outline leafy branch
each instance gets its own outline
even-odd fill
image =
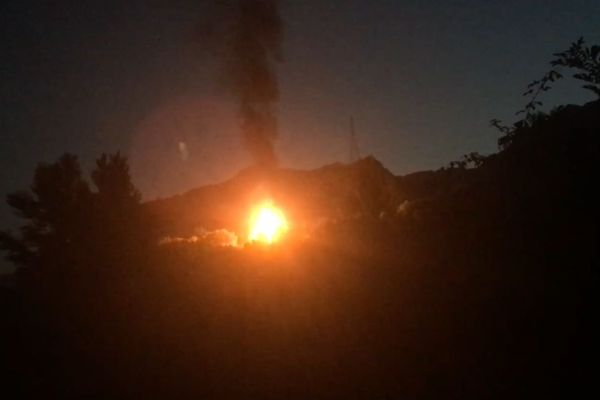
[[[537,99],[541,93],[550,90],[550,84],[558,80],[563,78],[563,75],[555,69],[552,69],[544,75],[540,80],[535,80],[528,85],[526,91],[521,95],[526,96],[532,95],[529,101],[524,107],[516,113],[517,115],[525,113],[528,115],[535,112],[537,107],[543,105],[543,103]]]
[[[563,74],[558,71],[562,68],[575,69],[577,72],[572,75],[573,78],[584,82],[583,88],[591,91],[600,98],[600,46],[596,45],[586,46],[583,38],[579,38],[576,42],[572,43],[570,47],[565,51],[552,54],[556,57],[549,63],[553,68],[544,75],[541,79],[533,81],[527,86],[527,90],[523,94],[523,96],[531,96],[529,101],[522,110],[518,111],[517,114],[535,112],[536,108],[544,104],[538,100],[540,94],[551,89],[551,83],[563,78]]]
[[[539,99],[541,94],[551,89],[554,82],[564,78],[561,69],[572,69],[576,71],[572,76],[575,80],[584,81],[582,88],[591,91],[600,98],[600,45],[586,46],[583,38],[579,38],[576,42],[572,43],[568,49],[562,52],[554,53],[555,58],[549,62],[552,68],[539,80],[535,80],[528,85],[526,90],[522,95],[529,98],[523,109],[519,110],[516,115],[525,114],[524,118],[516,122],[511,126],[504,125],[499,119],[491,119],[490,125],[495,128],[503,135],[498,139],[498,144],[501,149],[507,148],[513,141],[518,131],[523,128],[529,127],[547,117],[547,115],[537,109],[544,105]]]

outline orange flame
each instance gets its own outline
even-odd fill
[[[280,240],[285,233],[290,229],[286,218],[282,210],[274,206],[272,201],[269,200],[262,203],[251,213],[249,224],[250,228],[248,238],[248,242],[259,242],[267,244],[271,244]]]

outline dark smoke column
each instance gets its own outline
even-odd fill
[[[231,25],[232,30],[226,37],[228,49],[226,72],[228,80],[238,100],[241,119],[242,138],[245,146],[249,149],[258,165],[264,167],[274,167],[277,162],[274,149],[274,142],[277,137],[277,128],[276,105],[279,99],[279,90],[277,76],[274,68],[275,64],[282,61],[283,24],[279,11],[279,0],[239,0],[237,9]]]
[[[274,149],[274,142],[277,137],[277,127],[276,106],[279,99],[279,89],[275,66],[282,61],[283,23],[279,11],[279,0],[211,0],[212,10],[207,11],[207,20],[201,23],[199,31],[199,39],[203,49],[218,57],[220,61],[220,75],[227,88],[237,100],[241,122],[242,142],[251,153],[257,165],[268,168],[276,166],[277,162]]]

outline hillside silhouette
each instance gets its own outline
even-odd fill
[[[197,228],[216,229],[220,228],[241,229],[246,222],[248,209],[256,202],[266,197],[286,205],[286,210],[293,219],[310,224],[335,219],[342,219],[362,215],[378,216],[380,212],[393,213],[404,198],[399,191],[395,176],[373,157],[370,156],[349,165],[338,163],[308,171],[285,169],[265,169],[252,167],[241,171],[234,177],[226,182],[194,189],[181,195],[149,202],[144,205],[152,216],[159,222],[165,234],[174,235],[192,235]]]

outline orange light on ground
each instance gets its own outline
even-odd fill
[[[274,206],[272,201],[265,201],[252,212],[249,223],[250,228],[248,238],[248,242],[259,242],[267,244],[271,244],[280,240],[285,233],[290,229],[286,218],[282,210]]]

